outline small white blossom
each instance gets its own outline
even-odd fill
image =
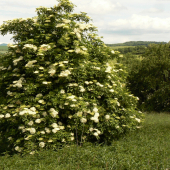
[[[66,91],[62,89],[60,92],[62,94],[66,93],[64,92]]]
[[[98,110],[95,106],[93,109],[93,113],[94,111],[95,113],[99,111]]]
[[[51,75],[49,76],[53,76],[56,72],[57,71],[53,68],[52,68],[47,72]]]
[[[36,60],[31,60],[33,61],[29,61],[25,66],[26,67],[33,67],[35,65],[32,65],[38,61]]]
[[[41,119],[37,119],[36,118],[35,123],[39,123],[37,124],[41,123]]]
[[[96,131],[93,135],[97,137],[98,135],[98,133]]]
[[[35,45],[31,44],[25,44],[23,48],[24,49],[33,49],[35,52],[37,49],[37,47]]]
[[[114,90],[112,89],[108,90],[111,92],[114,92]]]
[[[5,116],[5,118],[7,118],[11,117],[11,116],[8,112]]]
[[[35,154],[35,151],[31,151],[30,154],[33,155]]]
[[[40,72],[38,71],[34,71],[35,74],[38,74]]]
[[[45,145],[45,143],[44,142],[40,142],[39,145],[42,149]]]
[[[110,119],[110,115],[105,115],[106,120]]]
[[[60,72],[59,77],[66,77],[72,73],[68,70],[64,70],[66,71],[61,71],[61,74]]]
[[[81,123],[86,123],[87,121],[87,119],[85,118],[81,118],[80,122],[81,120]]]
[[[35,134],[36,130],[35,128],[30,128],[29,130],[31,134]]]
[[[51,126],[54,128],[57,128],[58,127],[57,123],[53,123]]]
[[[48,128],[45,128],[46,133],[50,134],[49,133],[52,131]]]
[[[70,137],[71,141],[75,140],[74,139],[74,137]]]
[[[32,126],[34,124],[33,121],[31,121],[27,124],[30,126]]]
[[[43,100],[40,100],[37,102],[42,104],[46,102]]]
[[[50,114],[53,118],[57,116],[58,114],[58,112],[53,108],[50,109]]]
[[[138,118],[135,118],[137,122],[141,123],[140,122],[142,121]]]
[[[0,119],[4,117],[4,115],[0,114]]]
[[[20,60],[23,60],[23,57],[21,56],[17,59],[13,60],[14,65],[17,65]]]
[[[82,112],[78,112],[75,114],[79,117],[82,117]]]
[[[56,128],[52,129],[52,132],[55,133],[61,129],[59,128]]]

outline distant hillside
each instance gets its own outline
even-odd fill
[[[0,45],[1,46],[7,46],[7,44],[3,43],[1,44]]]
[[[131,41],[123,43],[111,44],[106,44],[106,45],[111,47],[114,46],[148,46],[150,44],[162,44],[160,43],[164,44],[168,44],[166,42],[162,42],[150,41]]]

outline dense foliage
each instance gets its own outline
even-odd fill
[[[37,17],[22,19],[23,18],[7,21],[0,27],[1,33],[3,35],[10,33],[14,34],[13,39],[16,44],[8,44],[9,51],[5,56],[0,74],[0,94],[6,98],[0,101],[0,130],[4,139],[8,139],[9,144],[15,151],[33,154],[37,149],[46,148],[52,148],[54,149],[63,144],[75,143],[80,144],[85,141],[104,141],[109,142],[130,130],[138,128],[143,119],[143,114],[136,110],[137,98],[130,94],[126,88],[126,72],[121,68],[121,64],[116,63],[112,68],[107,61],[113,58],[118,57],[118,53],[110,50],[101,40],[95,32],[97,31],[96,27],[89,23],[90,19],[85,13],[72,13],[74,6],[69,0],[59,0],[59,5],[50,8],[42,7],[37,8]]]
[[[145,110],[166,111],[170,111],[170,90],[169,92],[170,86],[170,45],[168,44],[161,44],[159,45],[151,45],[147,48],[145,53],[143,56],[143,60],[137,64],[133,66],[132,70],[129,75],[128,79],[129,83],[129,87],[132,93],[140,98],[139,102],[140,102],[141,107],[147,109]]]

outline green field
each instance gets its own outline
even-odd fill
[[[170,132],[169,134],[170,126],[170,113],[151,113],[146,115],[146,120],[142,128],[125,136],[118,140],[113,141],[110,146],[104,145],[87,144],[81,147],[76,147],[76,145],[68,147],[68,146],[63,148],[56,151],[49,150],[40,152],[36,155],[29,155],[22,157],[16,154],[11,156],[7,154],[0,157],[0,169],[9,170],[48,170],[46,169],[55,170],[77,170],[75,169],[84,170],[170,170],[170,148],[169,150],[170,142]]]
[[[6,53],[8,49],[8,47],[6,46],[0,46],[0,53]]]

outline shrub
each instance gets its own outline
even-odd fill
[[[140,63],[133,67],[128,77],[129,85],[129,87],[132,93],[140,98],[139,106],[145,110],[152,111],[170,111],[169,107],[170,105],[170,94],[169,90],[170,86],[170,51],[169,44],[161,44],[159,45],[150,45],[146,50],[143,56],[144,58]]]
[[[72,13],[74,6],[69,0],[59,0],[59,5],[50,8],[42,7],[37,8],[38,17],[23,19],[16,19],[11,21],[7,21],[0,27],[2,36],[9,32],[14,34],[13,39],[16,44],[9,44],[9,50],[5,57],[1,71],[0,91],[5,98],[1,103],[0,124],[0,130],[4,137],[10,142],[9,146],[19,152],[32,154],[42,148],[50,148],[54,149],[64,144],[75,143],[80,144],[87,141],[93,142],[98,141],[103,141],[108,142],[131,130],[138,128],[143,119],[143,114],[136,109],[137,98],[132,95],[127,91],[125,83],[126,76],[125,72],[118,63],[111,67],[107,61],[118,56],[118,54],[108,48],[95,33],[98,29],[89,23],[90,19],[85,13],[76,14]]]

